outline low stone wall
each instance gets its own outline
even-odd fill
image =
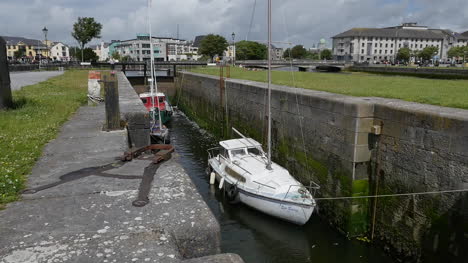
[[[148,112],[137,94],[126,77],[123,72],[118,72],[117,75],[118,80],[119,98],[121,117],[122,120],[126,122],[129,136],[129,147],[142,147],[150,144],[150,120]]]
[[[352,66],[347,69],[351,71],[367,72],[371,73],[388,74],[401,75],[416,76],[432,78],[451,79],[468,79],[468,70],[460,69],[451,69],[429,68],[410,68],[394,67],[390,66],[386,67]]]
[[[275,161],[284,166],[299,180],[306,185],[311,180],[318,182],[322,187],[317,197],[356,197],[369,194],[406,193],[468,188],[468,136],[468,111],[378,98],[358,98],[316,91],[272,85],[272,110],[273,156]],[[349,236],[363,235],[371,238],[372,234],[394,253],[412,260],[419,259],[423,254],[429,257],[436,255],[461,259],[464,243],[460,241],[467,234],[468,218],[467,205],[465,201],[468,197],[466,193],[426,195],[371,199],[318,200],[321,215]],[[203,128],[210,131],[219,137],[231,137],[231,127],[235,127],[245,134],[265,143],[267,91],[266,84],[242,80],[226,80],[224,85],[220,85],[219,77],[183,72],[176,82],[180,108]]]

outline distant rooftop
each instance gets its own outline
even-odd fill
[[[199,35],[201,36],[196,36],[195,41],[194,39],[193,46],[195,47],[199,47],[201,43],[206,36],[207,35]]]
[[[46,46],[41,40],[31,39],[20,37],[2,36],[1,37],[6,41],[6,45],[18,45],[19,43],[23,43],[26,45],[45,47]]]
[[[451,31],[442,29],[430,29],[426,26],[418,26],[417,23],[403,23],[402,25],[393,27],[381,28],[354,28],[339,34],[332,38],[353,37],[382,37],[405,38],[435,39],[442,39],[446,37]]]

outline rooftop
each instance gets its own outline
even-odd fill
[[[415,23],[405,23],[400,26],[391,27],[385,28],[353,28],[349,30],[339,34],[332,38],[353,37],[379,37],[402,38],[409,38],[432,39],[441,39],[445,38],[448,34],[449,30],[439,29],[430,29],[425,26],[419,26]]]
[[[20,37],[2,36],[0,36],[1,37],[6,41],[6,45],[18,45],[19,43],[23,43],[26,45],[45,47],[45,45],[41,40],[31,39]]]
[[[261,144],[253,139],[249,138],[244,138],[242,139],[234,139],[223,141],[220,142],[220,145],[224,148],[228,150],[243,148],[250,147],[261,147]]]

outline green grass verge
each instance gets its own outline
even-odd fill
[[[45,144],[56,137],[62,124],[82,105],[87,102],[87,71],[74,70],[67,71],[62,75],[48,80],[35,85],[24,87],[19,91],[13,92],[14,108],[0,112],[0,209],[5,203],[17,200],[20,192],[24,187],[28,175],[40,155]]]
[[[301,88],[324,91],[352,96],[365,97],[375,97],[392,98],[421,103],[450,107],[468,109],[468,80],[451,80],[427,79],[414,77],[394,76],[386,76],[359,72],[338,74],[326,73],[294,72],[294,82],[292,73],[283,71],[273,71],[272,76],[272,82],[279,85],[294,86]],[[239,68],[231,68],[231,78],[251,80],[253,81],[266,82],[267,78],[267,71],[250,71]],[[193,68],[192,71],[194,72],[219,76],[219,68],[215,67]]]

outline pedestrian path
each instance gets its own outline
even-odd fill
[[[46,80],[52,77],[58,76],[64,73],[64,71],[38,71],[36,72],[10,72],[11,88],[11,90],[18,90],[25,86],[37,84],[38,83]]]
[[[155,174],[147,194],[149,203],[142,207],[133,206],[133,201],[140,197],[146,181],[143,177],[147,176],[151,160],[134,160],[123,164],[117,159],[127,148],[127,135],[125,131],[103,132],[104,106],[95,106],[83,107],[64,125],[58,138],[48,144],[29,177],[28,189],[33,189],[23,194],[22,200],[8,205],[6,209],[0,212],[0,263],[39,262],[212,262],[241,263],[240,257],[233,254],[220,254],[220,228],[215,218],[178,161],[178,154],[173,154],[171,159],[160,165]],[[199,258],[204,256],[218,254],[218,255]]]

